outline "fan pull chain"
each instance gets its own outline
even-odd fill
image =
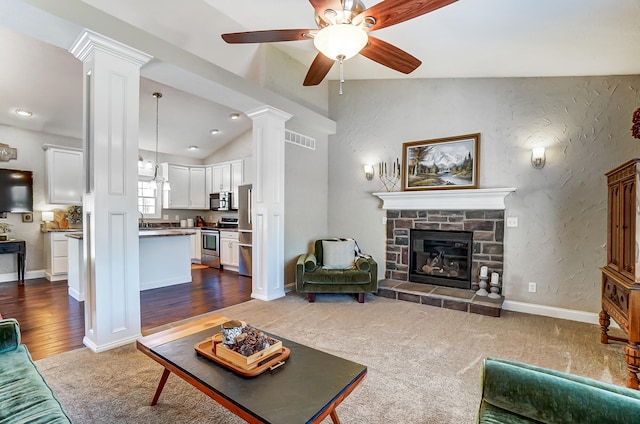
[[[342,95],[343,93],[344,74],[343,69],[343,62],[345,57],[344,55],[340,55],[337,57],[339,61],[340,79],[339,91],[339,95]]]

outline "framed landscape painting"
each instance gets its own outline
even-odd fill
[[[465,189],[477,188],[479,175],[479,153],[480,133],[452,137],[403,143],[402,190],[406,191],[440,189]]]

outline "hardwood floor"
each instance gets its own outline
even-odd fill
[[[71,350],[83,347],[82,340],[84,336],[84,302],[79,302],[68,295],[67,280],[51,282],[43,278],[26,280],[24,286],[19,286],[17,282],[0,283],[0,314],[5,318],[14,317],[20,323],[22,342],[27,345],[34,360],[43,358]],[[141,292],[141,323],[143,332],[152,328],[250,300],[251,290],[251,278],[211,268],[192,270],[192,283],[183,284]]]

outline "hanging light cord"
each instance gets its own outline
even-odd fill
[[[340,78],[339,87],[339,95],[342,95],[343,93],[344,76],[343,69],[343,62],[345,58],[345,56],[340,54],[337,58],[339,61]]]

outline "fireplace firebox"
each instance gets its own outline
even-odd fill
[[[466,289],[471,289],[471,276],[473,245],[473,231],[447,231],[433,230],[411,229],[409,236],[409,281],[419,283]]]

